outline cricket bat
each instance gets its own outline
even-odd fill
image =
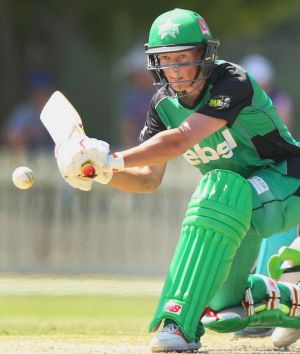
[[[55,91],[51,96],[45,105],[40,115],[40,119],[52,138],[55,144],[58,146],[68,140],[74,141],[76,143],[81,141],[86,135],[84,131],[81,118],[79,114],[67,98],[59,91]],[[82,168],[83,176],[92,178],[95,177],[95,168],[90,164],[85,164]]]

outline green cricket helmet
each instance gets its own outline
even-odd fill
[[[191,86],[196,81],[206,79],[211,75],[216,58],[217,48],[219,45],[219,41],[213,38],[209,29],[204,19],[198,14],[189,10],[175,8],[177,9],[161,14],[154,22],[150,30],[148,43],[145,46],[145,52],[148,58],[148,63],[147,68],[152,74],[155,80],[155,84],[158,88],[163,87],[170,90],[170,84],[167,80],[162,69],[167,68],[161,66],[159,56],[161,53],[165,53],[204,48],[202,57],[196,62],[186,64],[173,64],[167,67],[177,67],[189,65],[198,65],[199,69],[195,77],[191,82]]]

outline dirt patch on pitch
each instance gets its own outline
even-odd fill
[[[121,336],[92,338],[82,337],[18,337],[4,336],[0,338],[0,353],[16,353],[21,354],[32,353],[48,353],[63,354],[68,353],[85,354],[89,353],[112,354],[124,353],[127,354],[144,354],[151,353],[148,344],[150,337],[140,338],[142,337],[123,337]],[[227,354],[231,353],[236,354],[291,354],[300,353],[300,342],[286,349],[280,351],[274,350],[270,338],[240,339],[236,340],[230,335],[209,334],[203,339],[202,348],[198,351],[203,354]]]

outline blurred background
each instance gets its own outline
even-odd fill
[[[213,1],[195,0],[152,2],[137,1],[67,0],[0,0],[0,73],[2,80],[0,91],[0,272],[5,273],[111,274],[146,275],[165,275],[178,237],[182,218],[189,198],[200,176],[183,161],[179,160],[171,163],[162,186],[156,194],[143,196],[121,193],[99,185],[92,194],[73,190],[61,180],[53,155],[53,144],[39,121],[39,113],[51,93],[57,89],[65,93],[82,116],[87,134],[109,142],[116,149],[134,145],[144,121],[149,102],[153,92],[152,81],[145,69],[146,61],[143,47],[153,20],[161,13],[177,7],[193,9],[205,18],[214,36],[220,39],[219,57],[245,66],[257,79],[269,94],[295,137],[300,138],[300,92],[297,77],[300,70],[300,0],[294,0],[219,0]],[[28,165],[36,174],[36,184],[32,190],[18,191],[11,182],[11,172],[20,165]]]

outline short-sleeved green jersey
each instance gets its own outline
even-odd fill
[[[184,158],[191,164],[199,169],[203,174],[214,169],[227,169],[238,173],[246,178],[258,169],[269,166],[284,174],[300,178],[300,144],[292,137],[287,128],[282,122],[271,100],[265,92],[250,75],[237,65],[223,61],[217,61],[212,75],[205,86],[193,107],[187,107],[182,99],[168,97],[161,91],[157,92],[153,97],[145,126],[140,135],[140,141],[146,140],[160,131],[177,127],[192,113],[197,112],[216,118],[224,119],[229,122],[226,126],[199,142],[183,154]]]

